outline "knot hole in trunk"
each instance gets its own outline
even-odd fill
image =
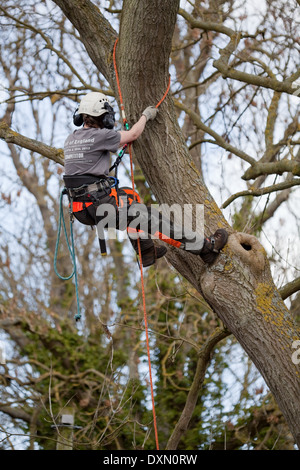
[[[258,274],[264,270],[266,259],[266,253],[263,247],[255,236],[246,233],[238,232],[230,235],[228,242],[229,246],[234,253],[240,260],[242,262],[252,268],[254,272]]]
[[[252,248],[252,246],[248,243],[241,243],[241,245],[246,251],[250,251]]]

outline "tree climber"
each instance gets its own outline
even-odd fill
[[[155,246],[152,237],[160,239],[169,244],[198,255],[207,263],[212,263],[226,243],[228,238],[227,232],[223,229],[218,229],[211,237],[204,238],[192,231],[188,231],[183,227],[178,228],[158,211],[141,204],[138,194],[128,187],[118,188],[116,179],[109,176],[110,162],[110,152],[115,152],[120,148],[136,140],[143,132],[147,121],[155,119],[158,110],[154,107],[147,107],[143,112],[139,120],[134,124],[130,130],[120,131],[114,130],[115,120],[115,114],[107,97],[101,93],[95,92],[90,92],[82,98],[79,107],[75,112],[73,118],[74,124],[80,128],[67,137],[64,147],[65,161],[65,172],[64,179],[66,188],[72,204],[72,211],[77,220],[86,225],[95,225],[102,230],[106,228],[113,227],[119,230],[127,230],[130,241],[137,254],[139,253],[137,238],[139,238],[143,267],[148,267],[155,263],[156,259],[163,257],[167,251],[166,246]],[[101,236],[98,234],[101,247]]]

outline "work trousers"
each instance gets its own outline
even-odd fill
[[[74,216],[82,223],[88,225],[96,225],[98,229],[98,235],[100,239],[104,229],[110,228],[114,228],[122,231],[127,230],[129,239],[135,251],[138,253],[138,244],[137,239],[140,239],[141,254],[155,247],[154,246],[153,238],[157,238],[170,245],[195,253],[199,253],[203,246],[204,242],[204,238],[189,230],[189,231],[180,226],[176,226],[170,219],[151,206],[147,207],[140,202],[139,195],[130,188],[126,187],[121,187],[117,192],[115,188],[111,189],[109,193],[99,199],[95,198],[93,203],[84,203],[80,206],[81,210],[74,211]]]

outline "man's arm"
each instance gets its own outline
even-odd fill
[[[141,135],[145,127],[147,120],[146,118],[143,114],[140,119],[133,126],[130,130],[126,131],[120,131],[121,136],[120,143],[121,146],[125,146],[124,145],[134,141],[135,140]]]
[[[120,143],[121,146],[125,146],[124,145],[134,141],[135,140],[141,135],[144,130],[147,121],[155,118],[157,114],[157,108],[153,107],[149,107],[145,109],[140,118],[132,127],[130,130],[126,131],[119,131],[121,136]]]

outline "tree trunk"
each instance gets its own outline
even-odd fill
[[[261,373],[279,405],[299,447],[300,445],[300,402],[299,398],[300,382],[299,366],[292,362],[292,343],[299,336],[292,319],[273,282],[265,251],[256,238],[247,234],[233,233],[205,185],[202,178],[190,156],[177,121],[172,99],[170,94],[159,108],[157,120],[148,122],[145,132],[133,145],[135,156],[158,202],[171,204],[203,204],[205,221],[204,227],[205,235],[211,234],[219,227],[225,227],[230,233],[229,242],[213,266],[206,266],[199,257],[174,249],[169,250],[168,258],[174,266],[202,295],[226,326],[234,335]],[[162,98],[168,83],[168,63],[179,1],[155,0],[148,2],[137,0],[124,0],[117,54],[118,71],[128,122],[133,124],[146,106],[155,105]],[[115,39],[110,31],[110,45],[105,41],[106,52],[92,58],[99,69],[103,70],[103,56],[108,57]],[[103,49],[101,23],[93,46]],[[91,2],[54,0],[69,15],[63,4],[86,4]],[[83,40],[89,29],[88,21],[78,26]],[[112,72],[109,83],[115,90],[115,80]]]

